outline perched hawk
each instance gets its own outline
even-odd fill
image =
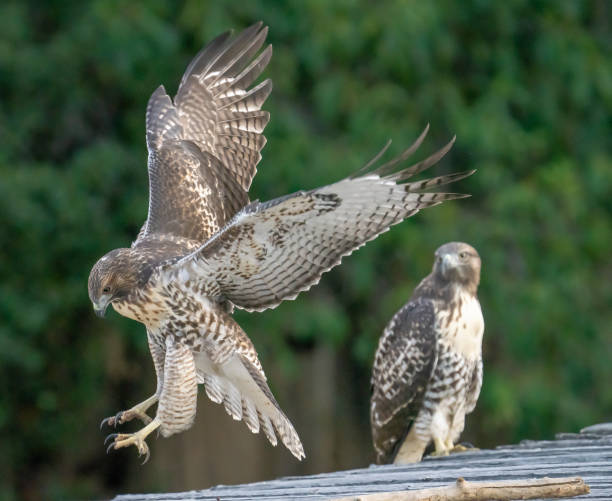
[[[463,430],[465,416],[474,409],[480,392],[483,373],[481,351],[484,323],[477,292],[480,277],[481,261],[477,251],[467,243],[451,242],[437,249],[432,273],[423,279],[414,292],[409,302],[397,312],[385,329],[380,339],[373,366],[371,408],[371,425],[377,463],[408,463],[420,461],[427,445],[433,440],[436,455],[447,455]]]
[[[111,434],[109,449],[135,445],[140,455],[150,453],[144,439],[156,429],[165,437],[190,428],[196,415],[197,384],[203,384],[209,399],[222,404],[234,420],[243,420],[253,433],[262,430],[274,446],[279,438],[297,459],[305,457],[300,439],[271,392],[253,344],[231,315],[234,307],[256,312],[272,308],[316,284],[324,272],[339,264],[341,258],[419,210],[463,195],[422,191],[460,179],[473,172],[458,173],[410,183],[399,184],[435,163],[450,149],[453,141],[436,153],[409,168],[395,168],[422,144],[427,128],[408,150],[376,170],[369,169],[380,154],[360,173],[328,186],[299,192],[263,203],[249,201],[248,192],[266,140],[262,134],[270,115],[260,109],[272,88],[270,79],[250,87],[271,59],[271,45],[260,51],[268,31],[259,22],[232,38],[230,32],[220,35],[204,48],[188,66],[173,100],[161,86],[151,95],[146,112],[146,138],[148,150],[149,206],[147,219],[132,247],[116,249],[103,256],[92,268],[87,289],[95,310],[101,317],[110,303],[118,313],[144,323],[157,376],[157,390],[150,398],[102,422],[114,426],[138,418],[146,425],[134,434]],[[145,412],[156,402],[158,406],[153,420]]]

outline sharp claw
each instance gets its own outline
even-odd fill
[[[141,465],[142,466],[147,463],[150,457],[150,453],[148,447],[147,448],[145,453],[145,457]]]
[[[110,441],[108,440],[115,440],[118,435],[117,433],[113,433],[111,434],[110,434],[105,438],[104,445],[108,445],[106,444]],[[114,445],[114,442],[113,443],[110,445]]]
[[[101,421],[100,426],[100,430],[102,430],[102,429],[109,420],[111,418],[105,418]]]
[[[121,419],[124,413],[124,411],[120,411],[115,415],[113,424],[115,428],[116,428],[118,424],[123,424],[121,421]]]

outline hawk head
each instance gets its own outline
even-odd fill
[[[473,247],[466,243],[460,242],[450,242],[439,247],[435,252],[435,260],[433,268],[433,273],[437,279],[444,283],[453,282],[457,282],[468,289],[475,294],[480,280],[481,260],[479,254]]]
[[[131,249],[119,248],[108,253],[98,260],[91,270],[88,282],[88,288],[89,296],[95,312],[98,316],[103,317],[109,304],[115,301],[123,299],[140,284],[141,275],[131,256]]]

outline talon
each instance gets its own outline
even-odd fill
[[[115,427],[119,424],[124,424],[123,418],[124,412],[125,411],[120,411],[114,416],[112,425]]]
[[[148,445],[143,440],[142,444],[145,446],[142,449],[138,446],[139,456],[145,455],[143,462],[140,464],[143,465],[147,463],[150,457],[150,451]]]
[[[439,451],[434,451],[429,454],[432,457],[444,457],[449,455],[449,451],[447,450],[443,450]]]
[[[105,425],[111,426],[116,428],[118,423],[119,424],[123,424],[121,421],[121,416],[122,418],[123,411],[119,411],[115,416],[111,416],[104,419],[102,421],[100,425],[100,430]]]
[[[153,420],[143,411],[135,407],[127,411],[119,411],[115,416],[111,416],[103,419],[100,425],[100,430],[106,425],[110,427],[116,427],[120,425],[124,424],[136,418],[140,419],[145,425],[149,424]]]
[[[110,441],[108,440],[113,440],[113,441],[120,435],[116,433],[112,433],[107,436],[104,441],[104,445],[108,445],[106,444]],[[110,445],[114,445],[114,442],[113,444]]]
[[[449,451],[453,453],[458,452],[468,452],[473,451],[473,452],[481,450],[479,448],[475,447],[471,444],[469,443],[464,444],[457,444]]]
[[[145,439],[149,434],[160,426],[160,421],[156,418],[149,424],[136,433],[130,434],[120,434],[114,433],[107,436],[104,442],[104,446],[108,444],[107,453],[108,453],[113,449],[117,449],[130,446],[131,445],[135,445],[138,451],[139,456],[144,456],[143,465],[150,459],[150,451]]]

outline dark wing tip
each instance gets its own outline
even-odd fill
[[[428,122],[424,129],[414,142],[398,156],[376,168],[370,173],[383,177],[389,177],[395,180],[404,180],[424,170],[439,161],[451,148],[456,140],[456,135],[444,146],[439,150],[424,160],[410,167],[403,169],[399,172],[394,173],[396,166],[400,163],[404,161],[416,151],[421,145],[429,131],[430,125]],[[357,172],[350,176],[351,179],[364,175],[371,166],[382,156],[389,146],[391,142],[389,141],[379,153],[363,167]]]
[[[461,199],[465,198],[469,198],[473,195],[470,194],[458,193],[445,193],[445,199],[448,200]]]

